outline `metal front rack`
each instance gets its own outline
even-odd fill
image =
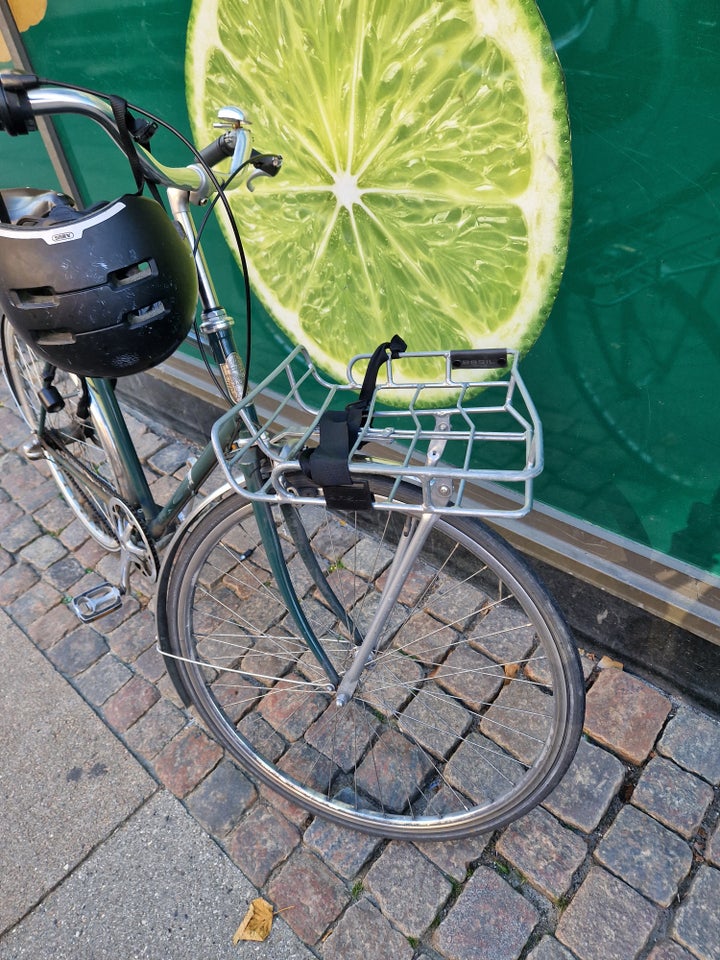
[[[542,431],[535,407],[517,369],[517,354],[512,351],[449,351],[441,352],[406,353],[383,364],[365,422],[349,452],[348,469],[354,480],[370,474],[386,476],[391,482],[391,494],[375,504],[376,509],[512,518],[522,516],[531,509],[533,481],[543,467]],[[212,435],[215,452],[229,482],[246,497],[274,502],[324,504],[321,489],[297,480],[301,470],[299,459],[301,452],[318,444],[320,417],[328,410],[342,409],[360,388],[370,355],[355,356],[348,366],[348,384],[339,385],[325,380],[303,348],[297,346],[282,363],[215,424]],[[270,467],[256,490],[247,489],[243,469],[255,444],[264,455]],[[490,506],[482,500],[483,487],[500,483],[509,487],[509,506]],[[398,490],[403,482],[412,484],[420,493],[420,503],[409,506]],[[227,436],[229,423],[234,425],[232,445],[224,447],[220,438]],[[498,363],[506,359],[505,369],[487,370]]]

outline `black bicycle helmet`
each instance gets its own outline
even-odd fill
[[[45,216],[27,217],[14,224],[0,223],[0,306],[20,338],[26,341],[37,354],[57,367],[85,377],[116,377],[141,372],[163,361],[174,352],[189,331],[194,318],[198,292],[196,269],[189,244],[158,202],[135,194],[83,211],[77,211],[59,194],[57,203]]]

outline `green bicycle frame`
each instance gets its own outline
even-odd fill
[[[143,512],[148,533],[153,541],[160,541],[184,508],[208,478],[217,463],[215,452],[211,443],[205,446],[166,504],[160,508],[154,501],[146,477],[113,390],[109,382],[101,379],[88,379],[87,384],[93,402],[107,423],[115,442],[119,474],[126,478],[132,501],[131,505],[139,507]],[[262,542],[267,554],[271,569],[283,599],[306,643],[326,674],[332,687],[338,687],[339,677],[316,636],[303,611],[292,583],[283,555],[279,537],[269,505],[259,502],[251,502]],[[309,546],[304,529],[299,524],[288,527],[304,564],[321,590],[327,586]],[[228,447],[240,434],[238,424],[229,419],[222,427],[220,441],[223,447]],[[260,468],[256,462],[244,468],[246,485],[252,490],[253,476]]]

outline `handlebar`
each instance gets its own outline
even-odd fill
[[[250,122],[238,107],[221,107],[215,125],[224,131],[200,152],[169,125],[121,99],[43,80],[32,74],[0,73],[0,130],[13,136],[25,134],[37,129],[37,118],[54,115],[75,114],[85,116],[99,124],[128,158],[139,189],[143,180],[166,187],[171,216],[179,226],[191,245],[196,266],[203,329],[215,337],[213,351],[218,348],[224,384],[219,384],[220,390],[237,400],[247,389],[247,371],[228,332],[233,322],[219,302],[199,241],[211,204],[198,231],[188,205],[204,203],[213,193],[225,208],[241,262],[245,291],[246,337],[246,364],[250,355],[252,305],[246,261],[241,240],[225,191],[231,179],[247,165],[255,168],[246,179],[247,188],[253,190],[253,180],[259,176],[275,176],[282,165],[282,157],[251,150]],[[159,124],[172,132],[196,155],[197,162],[182,167],[164,166],[145,146]],[[210,168],[229,156],[230,175],[223,174],[224,183],[219,182]],[[132,115],[133,110],[144,117],[142,121]]]
[[[251,147],[250,122],[238,107],[226,107],[219,110],[217,126],[226,127],[225,132],[199,152],[199,162],[180,167],[166,166],[136,140],[134,145],[143,174],[150,181],[172,188],[190,193],[192,202],[201,203],[214,191],[215,187],[204,166],[211,167],[227,157],[232,157],[231,174],[248,161],[256,165],[260,174],[274,176],[280,168],[282,158],[257,154]],[[42,116],[76,114],[86,116],[100,125],[124,153],[125,146],[110,104],[94,94],[73,88],[59,87],[41,81],[32,74],[0,74],[0,129],[11,135],[26,134],[36,128],[35,118]]]

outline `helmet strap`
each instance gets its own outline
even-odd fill
[[[120,144],[128,158],[137,188],[137,195],[141,194],[143,190],[145,179],[140,162],[130,131],[133,124],[133,119],[129,112],[127,101],[117,95],[110,95],[108,98],[120,137]]]

